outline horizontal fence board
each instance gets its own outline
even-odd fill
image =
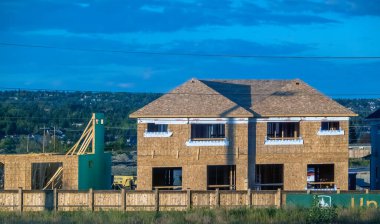
[[[108,191],[110,192],[104,191],[94,191],[94,209],[95,211],[108,210],[119,210],[119,209],[121,206],[121,195],[120,191]]]
[[[76,192],[70,191],[60,192],[59,190],[58,195],[58,204],[57,206],[59,211],[71,211],[82,210],[86,210],[90,209],[89,206],[89,193],[87,192]]]
[[[126,210],[129,211],[154,211],[155,205],[155,192],[151,191],[147,192],[129,191],[126,194]]]
[[[24,192],[23,195],[23,211],[44,211],[45,209],[45,203],[47,207],[49,207],[49,203],[46,203],[46,196],[47,198],[49,194],[45,194],[45,192],[39,192],[35,191],[37,192]]]
[[[160,192],[159,195],[159,205],[160,211],[177,210],[186,210],[187,204],[187,193],[182,191],[183,192],[177,192],[171,191],[173,192]]]
[[[17,209],[17,207],[20,203],[20,199],[17,191],[1,191],[0,194],[0,211],[16,211]]]

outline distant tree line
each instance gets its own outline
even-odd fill
[[[136,143],[136,119],[129,119],[128,115],[136,110],[152,101],[160,96],[160,94],[144,93],[114,93],[102,92],[98,93],[90,92],[71,92],[49,91],[1,91],[0,96],[0,153],[19,153],[26,152],[27,147],[29,152],[37,151],[40,152],[45,145],[45,152],[65,152],[80,136],[82,131],[94,112],[104,113],[106,117],[106,150],[123,150],[127,148],[133,148]]]

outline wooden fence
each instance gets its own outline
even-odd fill
[[[60,211],[70,211],[87,210],[92,211],[109,210],[132,211],[156,211],[179,210],[185,210],[193,208],[210,208],[223,207],[227,208],[242,207],[281,207],[282,193],[280,190],[276,191],[219,191],[192,191],[194,190],[180,191],[159,190],[153,191],[128,191],[122,190],[118,191],[114,190],[100,191],[91,190],[87,191],[63,190],[47,190],[43,191],[33,190],[20,190],[10,190],[0,191],[0,211],[41,211],[45,210]]]

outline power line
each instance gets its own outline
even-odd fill
[[[380,59],[380,56],[286,56],[264,55],[254,55],[232,54],[223,54],[201,53],[179,52],[163,52],[141,51],[129,51],[125,50],[105,49],[76,48],[72,47],[62,47],[47,45],[26,44],[18,43],[14,43],[0,42],[0,46],[18,47],[27,48],[32,48],[51,49],[62,50],[77,51],[99,53],[109,53],[132,54],[149,55],[172,56],[180,56],[203,57],[207,57],[230,58],[242,58],[265,59],[308,59],[312,60],[316,59],[341,60],[375,60]]]
[[[164,95],[227,95],[231,96],[231,95],[264,96],[276,95],[277,96],[288,96],[286,92],[281,92],[281,90],[267,93],[247,93],[249,92],[244,93],[240,92],[225,92],[221,91],[221,93],[215,92],[217,93],[206,93],[184,92],[169,92],[165,93],[163,92],[121,92],[99,91],[91,91],[69,90],[40,89],[26,88],[4,87],[0,87],[0,89],[7,90],[13,90],[14,92],[19,91],[27,91],[34,92],[38,91],[50,93],[63,93],[70,92],[74,93],[77,92],[83,94],[89,93],[96,94],[96,93],[101,94],[144,94],[149,95],[147,94]],[[322,93],[318,92],[314,93],[296,92],[294,94],[307,95],[312,95],[335,96],[380,96],[380,93]],[[7,98],[7,96],[0,96],[0,98]],[[23,97],[21,96],[8,96],[11,97]],[[289,94],[293,93],[289,90]],[[216,90],[222,90],[221,88]]]

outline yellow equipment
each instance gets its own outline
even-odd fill
[[[113,181],[113,188],[116,189],[123,189],[121,188],[133,190],[136,188],[137,184],[137,177],[135,176],[114,176]]]

